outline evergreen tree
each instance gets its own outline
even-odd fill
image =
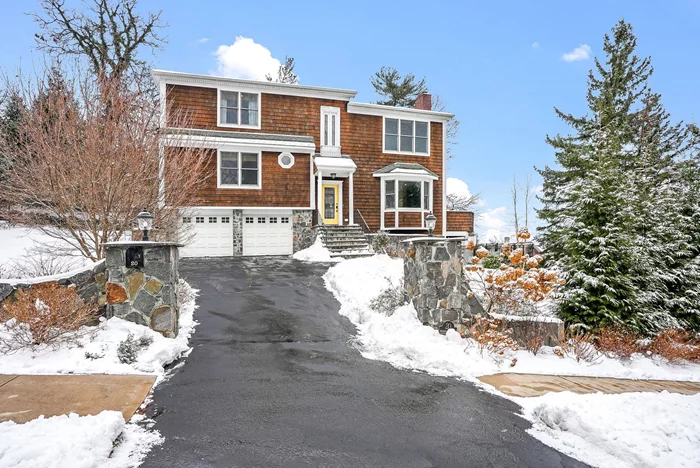
[[[546,223],[541,231],[548,256],[562,269],[567,281],[561,297],[560,312],[566,321],[599,327],[622,324],[650,334],[665,328],[700,328],[700,177],[699,136],[696,128],[673,123],[661,102],[661,96],[648,88],[647,81],[653,70],[649,60],[635,56],[636,39],[629,24],[621,20],[604,40],[605,64],[595,61],[596,73],[589,73],[588,116],[579,118],[557,111],[558,115],[576,130],[574,136],[547,138],[554,148],[559,168],[540,170],[544,180],[543,207],[539,214]]]
[[[12,156],[21,146],[21,128],[24,105],[22,98],[16,91],[10,90],[6,94],[5,102],[0,111],[0,183],[6,177],[6,173],[12,166]]]
[[[653,69],[648,59],[639,59],[634,53],[636,39],[629,24],[621,20],[613,29],[612,38],[606,34],[603,48],[607,57],[605,64],[595,60],[596,73],[589,72],[587,100],[590,114],[581,118],[556,110],[558,116],[573,128],[575,135],[548,137],[547,141],[555,150],[558,169],[547,168],[539,171],[544,180],[540,216],[546,223],[541,229],[547,255],[562,271],[567,282],[562,292],[560,314],[567,321],[598,327],[624,323],[635,328],[642,328],[634,274],[635,247],[631,224],[632,212],[627,208],[634,186],[629,172],[634,165],[634,155],[629,149],[634,137],[633,121],[636,113],[632,106],[646,92],[646,82]]]
[[[383,67],[371,78],[371,82],[377,94],[385,98],[385,100],[377,101],[377,104],[399,107],[415,107],[417,97],[421,94],[428,91],[427,89],[424,78],[417,82],[414,75],[410,73],[403,77],[400,74],[394,67]]]

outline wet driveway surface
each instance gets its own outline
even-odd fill
[[[196,315],[200,323],[191,341],[194,350],[169,381],[158,385],[149,412],[166,441],[150,453],[143,466],[168,468],[185,467],[403,467],[581,467],[586,466],[555,451],[525,433],[530,424],[517,416],[518,405],[486,393],[465,382],[395,369],[386,363],[364,359],[352,345],[354,326],[338,314],[339,304],[323,285],[322,276],[329,266],[303,263],[285,258],[254,258],[188,261],[181,262],[181,276],[200,290]]]

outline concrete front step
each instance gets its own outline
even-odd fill
[[[329,254],[331,258],[344,258],[348,259],[353,258],[370,257],[374,255],[374,252],[362,251],[358,251],[356,252],[333,253]]]

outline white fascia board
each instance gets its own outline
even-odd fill
[[[438,180],[438,177],[424,172],[423,173],[411,172],[406,172],[399,170],[395,170],[387,173],[374,173],[373,176],[379,178],[399,178],[403,180]]]
[[[219,137],[192,135],[183,136],[181,135],[164,135],[162,140],[166,146],[175,147],[218,148],[239,148],[245,150],[249,149],[257,151],[265,151],[278,152],[288,151],[294,153],[309,153],[314,151],[315,147],[314,143],[293,142],[288,142],[272,140],[246,139],[235,139],[223,137]]]
[[[424,120],[447,122],[453,118],[454,114],[442,112],[422,110],[417,109],[396,107],[376,104],[349,102],[347,110],[348,113],[398,118]]]
[[[293,84],[268,82],[264,81],[235,79],[230,78],[153,69],[151,73],[158,86],[162,82],[167,84],[225,89],[231,87],[240,90],[271,94],[317,98],[335,100],[348,101],[356,96],[357,91],[343,89],[308,86]]]

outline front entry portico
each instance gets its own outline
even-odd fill
[[[318,215],[318,223],[326,225],[344,225],[343,215],[343,178],[348,185],[348,193],[347,198],[348,214],[347,221],[349,225],[354,225],[353,186],[353,176],[356,169],[355,163],[348,157],[342,156],[336,157],[315,155],[314,160],[316,171],[315,175],[317,184],[316,197],[316,207]]]

